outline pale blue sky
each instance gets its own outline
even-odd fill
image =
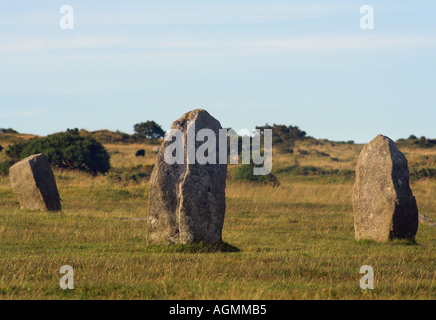
[[[413,134],[436,137],[436,3],[428,1],[353,1],[242,1],[238,0],[140,1],[19,1],[1,0],[0,5],[0,127],[11,127],[21,132],[43,135],[76,127],[92,130],[107,128],[132,133],[134,123],[154,119],[166,130],[174,120],[190,109],[205,108],[226,127],[253,129],[257,125],[270,123],[298,125],[313,137],[367,142],[381,132],[395,139]],[[61,30],[59,26],[59,8],[65,4],[73,6],[75,15],[75,30]],[[360,30],[360,5],[371,4],[375,11],[375,30]]]

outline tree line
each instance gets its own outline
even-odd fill
[[[102,143],[108,143],[111,141],[101,141],[97,135],[77,129],[68,129],[64,132],[52,134],[45,137],[37,137],[26,140],[22,140],[8,146],[5,152],[9,159],[0,164],[0,174],[6,175],[13,164],[33,154],[43,153],[47,155],[52,165],[59,168],[69,170],[78,170],[87,172],[94,175],[108,172],[111,168],[109,154]],[[119,135],[123,141],[131,141],[129,137],[133,137],[134,142],[149,141],[153,141],[157,142],[164,137],[165,133],[161,126],[154,121],[139,122],[133,126],[134,134],[132,135],[125,134],[118,131],[114,133]],[[306,138],[306,133],[295,126],[275,125],[271,126],[267,124],[263,126],[255,128],[261,130],[261,134],[267,129],[273,129],[273,143],[279,144],[287,144],[292,145],[294,140],[300,140]],[[1,129],[0,133],[19,133],[10,128],[8,129]],[[109,137],[107,131],[106,135],[106,139],[114,139]],[[0,152],[4,149],[0,146]]]

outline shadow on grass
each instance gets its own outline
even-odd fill
[[[241,252],[238,248],[229,244],[225,242],[221,242],[223,243],[215,244],[200,243],[196,244],[183,244],[161,245],[152,245],[147,248],[146,251],[156,253],[228,253]]]
[[[415,239],[394,239],[390,241],[391,246],[392,245],[399,245],[404,246],[402,245],[409,246],[419,246]]]
[[[392,239],[387,242],[386,243],[374,241],[375,240],[362,240],[356,241],[357,244],[362,245],[370,246],[371,245],[377,245],[382,246],[386,245],[401,246],[419,246],[415,239]]]

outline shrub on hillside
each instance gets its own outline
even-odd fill
[[[149,179],[153,170],[154,165],[137,165],[139,166],[134,166],[126,168],[112,168],[107,176],[110,179],[117,182],[121,182],[126,184],[129,183],[139,183]]]
[[[277,152],[283,154],[294,154],[294,151],[292,147],[288,145],[284,144],[277,146]]]
[[[23,159],[28,156],[39,153],[43,153],[47,155],[52,165],[64,169],[79,170],[89,172],[93,174],[108,172],[110,168],[109,155],[107,151],[102,144],[91,136],[80,136],[77,128],[66,132],[58,133],[50,135],[44,138],[33,138],[26,141],[22,141],[8,147],[6,151],[7,155],[13,160],[17,161]]]
[[[301,156],[304,156],[309,155],[309,152],[305,150],[301,150],[299,149],[298,151]]]
[[[101,130],[90,132],[83,129],[81,130],[80,131],[80,135],[85,136],[90,135],[99,141],[104,144],[112,143],[116,144],[120,144],[133,143],[138,142],[138,137],[134,135],[130,135],[126,133],[122,132],[118,130],[114,132],[115,131],[105,130]]]
[[[163,130],[160,125],[153,121],[145,121],[147,122],[142,122],[134,125],[134,130],[136,135],[141,138],[152,139],[156,139],[163,138],[165,134]]]
[[[420,148],[431,148],[436,147],[436,139],[430,139],[423,136],[419,138],[414,135],[410,135],[407,139],[398,139],[397,142],[399,146],[415,147]]]
[[[414,180],[426,178],[435,178],[436,176],[436,168],[429,168],[423,167],[425,168],[410,168],[410,176],[411,180]]]
[[[424,137],[422,137],[418,140],[415,140],[414,143],[414,145],[419,147],[422,148],[431,148],[436,146],[436,139],[428,139]]]
[[[316,150],[314,150],[314,154],[319,157],[330,157],[330,154],[328,154],[322,151],[321,152]]]
[[[24,141],[20,141],[13,144],[9,146],[6,150],[6,155],[10,158],[15,161],[19,161],[21,158],[21,154],[23,150],[27,145],[29,141],[30,140],[26,140]]]
[[[15,162],[12,160],[7,160],[3,162],[0,162],[0,176],[7,176],[9,173],[9,169]]]
[[[3,148],[0,144],[0,152],[2,152]]]
[[[11,128],[0,128],[0,133],[8,133],[17,134],[19,133],[15,130]]]
[[[306,132],[302,130],[297,126],[291,126],[273,124],[272,126],[267,124],[264,126],[256,126],[256,129],[260,129],[262,136],[265,129],[272,129],[272,141],[274,145],[287,142],[291,147],[296,140],[306,140]]]
[[[233,180],[237,182],[244,182],[262,184],[271,184],[274,186],[279,186],[280,184],[279,180],[271,173],[267,175],[254,175],[254,170],[255,164],[243,164],[236,168],[233,176]]]
[[[346,169],[343,170],[322,168],[313,166],[308,166],[292,165],[290,166],[284,167],[276,170],[275,173],[278,174],[286,173],[292,176],[324,176],[329,175],[333,176],[336,175],[353,178],[355,175],[355,171]]]

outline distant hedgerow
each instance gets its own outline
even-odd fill
[[[85,171],[93,174],[109,172],[110,166],[110,157],[107,151],[101,143],[91,136],[81,136],[78,129],[73,129],[65,132],[53,134],[43,138],[33,138],[29,140],[16,143],[8,147],[6,154],[13,160],[18,161],[34,154],[43,153],[47,155],[51,164],[59,168]]]
[[[354,178],[355,174],[355,170],[351,170],[343,169],[345,170],[323,168],[312,166],[306,166],[292,165],[290,166],[284,167],[276,170],[275,173],[278,174],[286,173],[293,176],[333,176],[337,175],[347,177]]]

